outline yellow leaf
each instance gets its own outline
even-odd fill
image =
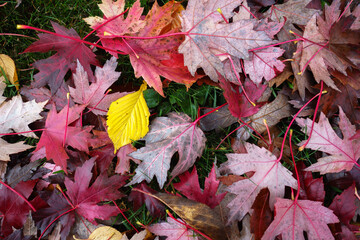
[[[102,239],[111,240],[121,240],[123,235],[117,230],[111,227],[107,226],[102,226],[104,227],[100,227],[94,230],[88,238],[89,239],[79,239],[75,237],[74,238],[74,239],[79,240],[104,240]]]
[[[120,148],[125,145],[130,143],[135,140],[138,140],[146,135],[149,130],[149,119],[150,113],[147,105],[143,95],[143,91],[147,88],[146,82],[140,86],[139,91],[129,94],[111,103],[107,116],[107,120],[108,132],[110,138],[114,144],[115,152]]]
[[[5,73],[7,79],[15,86],[17,90],[19,89],[18,82],[18,78],[14,61],[8,56],[4,54],[0,54],[0,66]],[[1,70],[0,71],[0,75],[2,75],[3,74]]]

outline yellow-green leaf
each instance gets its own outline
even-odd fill
[[[107,115],[107,119],[108,133],[110,138],[114,144],[115,152],[120,148],[125,145],[130,143],[135,140],[138,140],[146,135],[149,130],[149,119],[150,113],[147,105],[143,95],[143,92],[147,87],[146,83],[143,83],[138,92],[131,93],[115,101],[111,104]]]
[[[8,56],[4,54],[0,54],[0,68],[1,66],[0,72],[0,76],[3,74],[1,70],[2,69],[5,73],[7,79],[15,86],[17,90],[19,89],[18,80],[18,78],[14,61]]]

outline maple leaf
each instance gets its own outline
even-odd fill
[[[305,165],[302,161],[297,164],[298,165],[299,179],[301,186],[300,194],[300,198],[308,200],[317,201],[324,201],[325,197],[324,185],[323,181],[323,177],[318,178],[314,179],[311,172],[307,171],[304,171]]]
[[[177,53],[177,49],[184,37],[180,35],[164,38],[156,38],[157,36],[165,34],[178,32],[177,22],[179,22],[178,17],[179,13],[183,8],[179,2],[171,1],[160,8],[156,1],[144,20],[146,24],[136,32],[134,30],[132,35],[140,39],[124,38],[122,34],[113,34],[111,29],[116,29],[116,26],[109,26],[111,32],[104,32],[101,27],[98,31],[103,46],[129,54],[131,63],[134,69],[136,77],[143,77],[146,82],[157,91],[160,95],[164,96],[160,75],[169,80],[184,84],[189,86],[196,81],[197,77],[193,77],[186,68],[183,63],[183,56]],[[123,0],[117,2],[107,1],[108,6],[114,6],[118,14],[123,10],[116,5],[123,5]],[[116,24],[126,27],[126,20],[118,18]],[[109,52],[117,57],[117,52]],[[119,32],[123,31],[124,27],[120,27]],[[153,36],[155,39],[145,39]],[[112,21],[106,24],[107,25],[112,25]]]
[[[216,207],[222,200],[225,197],[226,193],[217,194],[218,189],[220,181],[216,180],[215,165],[214,165],[209,175],[205,180],[205,185],[204,190],[201,189],[199,184],[197,171],[195,166],[191,173],[187,172],[179,176],[180,182],[174,184],[174,187],[189,199],[205,204],[212,208]]]
[[[0,196],[1,194],[0,203],[1,223],[1,232],[3,236],[9,236],[13,231],[13,227],[18,229],[22,227],[25,222],[27,217],[29,213],[30,208],[28,204],[21,198],[12,191],[4,186],[0,190]],[[34,181],[21,182],[16,185],[14,189],[17,192],[27,199],[33,191],[33,189],[36,183],[36,180],[32,180]]]
[[[241,175],[251,171],[255,171],[254,175],[249,178],[234,183],[226,189],[228,191],[237,195],[235,199],[227,205],[231,210],[228,221],[229,223],[236,219],[241,220],[250,209],[257,195],[262,188],[268,188],[270,192],[270,198],[269,200],[271,209],[274,205],[275,199],[277,197],[283,197],[285,190],[285,185],[297,189],[297,181],[292,177],[292,173],[282,165],[275,155],[265,149],[249,143],[245,143],[245,147],[248,153],[242,154],[227,154],[228,161],[224,163],[220,167],[220,171],[226,173],[231,173]]]
[[[312,1],[310,0],[290,0],[282,4],[275,4],[269,13],[271,20],[278,22],[285,21],[284,31],[288,32],[289,30],[296,31],[294,24],[299,25],[306,25],[313,15],[320,11],[313,9],[305,7]]]
[[[300,68],[302,69],[308,64],[314,76],[316,81],[319,82],[322,80],[330,87],[334,89],[339,90],[334,83],[334,81],[330,78],[330,74],[327,69],[327,66],[337,70],[346,75],[346,70],[347,66],[342,63],[334,53],[327,49],[316,44],[314,44],[311,42],[320,43],[326,42],[326,38],[319,32],[319,29],[316,23],[317,16],[315,14],[307,24],[304,32],[303,37],[312,41],[313,42],[305,41],[302,42],[302,53],[300,63]]]
[[[157,217],[164,216],[165,214],[165,209],[164,204],[155,198],[139,191],[137,191],[133,189],[130,194],[128,199],[133,202],[134,208],[136,210],[137,210],[145,203],[146,207],[153,216]],[[140,189],[141,191],[153,194],[157,193],[156,191],[151,188],[144,182],[143,182],[137,186],[136,185],[136,189]]]
[[[355,126],[352,125],[344,113],[341,107],[339,107],[339,117],[340,115],[339,127],[342,132],[343,138],[342,140],[332,128],[328,120],[322,112],[318,123],[314,123],[313,131],[310,139],[306,147],[314,150],[318,150],[329,154],[329,156],[323,157],[317,160],[317,163],[313,164],[309,167],[305,169],[306,171],[319,172],[322,174],[329,173],[339,172],[343,170],[350,171],[356,163],[360,156],[360,139],[355,139],[351,140],[351,138],[356,132]],[[297,123],[301,126],[306,134],[309,134],[312,127],[312,120],[308,119],[297,119]],[[306,142],[305,140],[298,145],[301,146]]]
[[[219,74],[219,80],[221,88],[224,90],[223,94],[225,98],[229,105],[229,109],[232,115],[237,118],[248,117],[258,112],[262,104],[257,104],[255,107],[250,104],[243,91],[241,92],[240,86],[227,81]],[[261,85],[257,86],[248,79],[246,79],[244,89],[248,92],[248,96],[253,103],[260,98],[262,94],[265,90],[267,86],[265,85]]]
[[[34,152],[35,153],[45,147],[46,156],[48,160],[53,159],[56,165],[60,166],[67,174],[67,162],[68,156],[65,150],[65,146],[71,146],[81,151],[88,152],[88,141],[91,137],[90,130],[93,128],[89,126],[83,129],[80,127],[67,126],[77,120],[80,116],[80,114],[83,110],[85,106],[79,106],[77,105],[73,107],[68,109],[66,107],[58,113],[57,112],[54,105],[48,114],[45,125],[45,128],[42,134],[39,142]],[[64,143],[65,130],[66,132],[66,138]],[[67,117],[69,119],[66,121]]]
[[[76,61],[78,60],[84,68],[91,80],[93,79],[93,74],[90,65],[99,65],[95,57],[95,54],[86,46],[78,41],[60,36],[55,36],[51,34],[38,34],[39,40],[30,45],[24,52],[40,52],[57,51],[57,53],[49,58],[37,61],[32,65],[40,71],[34,76],[35,80],[33,84],[34,87],[41,87],[47,85],[49,85],[51,92],[55,93],[63,83],[63,79],[68,70],[70,69],[74,71],[76,67]],[[79,36],[73,28],[69,30],[54,22],[51,23],[56,33],[76,39],[81,40]]]
[[[275,204],[275,210],[276,214],[274,220],[265,232],[262,239],[274,239],[277,235],[281,235],[283,240],[298,240],[305,239],[302,231],[306,231],[309,239],[334,239],[334,237],[326,224],[335,223],[339,221],[332,211],[326,207],[322,206],[322,202],[318,202],[307,200],[297,200],[293,201],[291,200],[278,198]]]
[[[255,84],[259,85],[264,77],[266,81],[269,81],[275,77],[277,72],[282,72],[286,65],[281,61],[276,58],[280,57],[285,51],[285,50],[275,47],[269,47],[259,51],[255,51],[251,53],[250,58],[252,60],[244,60],[244,66],[246,73]]]
[[[273,219],[272,211],[271,210],[269,204],[269,198],[270,194],[268,189],[264,187],[259,193],[254,202],[251,209],[255,209],[251,215],[250,221],[251,231],[255,235],[255,239],[261,239],[262,236],[268,227],[271,223]]]
[[[345,239],[356,239],[356,236],[350,230],[351,229],[355,231],[357,230],[357,227],[349,224],[352,218],[353,218],[357,209],[357,207],[355,204],[356,197],[354,193],[355,193],[356,189],[354,184],[348,188],[334,198],[333,201],[329,207],[329,209],[333,210],[335,215],[338,217],[341,223],[341,229],[345,228],[349,229],[349,233],[345,233],[349,236]],[[341,234],[345,234],[343,230]]]
[[[22,141],[15,143],[8,143],[4,140],[1,137],[0,139],[0,161],[10,161],[10,159],[9,155],[27,150],[28,149],[33,148],[33,146],[23,144],[26,142]]]
[[[93,158],[84,163],[82,167],[77,168],[75,173],[74,182],[67,177],[64,182],[67,189],[67,194],[73,206],[76,206],[76,212],[90,221],[93,222],[96,218],[104,220],[108,219],[110,216],[114,216],[118,214],[118,210],[115,206],[107,205],[96,205],[102,201],[109,201],[119,199],[124,196],[117,189],[124,185],[127,178],[126,176],[116,175],[108,178],[106,172],[99,175],[91,186],[89,186],[92,175],[91,170],[93,167],[95,159]]]
[[[60,217],[60,222],[63,227],[62,233],[61,234],[62,238],[67,236],[75,220],[75,212],[91,222],[95,222],[95,218],[105,220],[111,216],[115,216],[119,213],[117,208],[108,204],[100,205],[97,204],[103,201],[109,201],[117,199],[125,196],[117,190],[125,184],[126,176],[115,175],[109,178],[107,177],[107,173],[101,173],[90,186],[90,182],[93,175],[91,171],[94,165],[95,158],[91,158],[85,162],[82,166],[77,168],[75,172],[74,181],[67,178],[64,181],[67,191],[68,200],[63,196],[56,192],[53,193],[46,201],[49,205],[49,207],[39,210],[34,214],[34,218],[38,227],[43,231],[44,231],[47,225],[57,217],[67,211],[72,210],[65,215]]]
[[[230,113],[228,104],[225,106],[210,114],[200,119],[200,126],[203,131],[210,131],[214,129],[218,131],[227,127],[231,125],[236,122],[237,122],[238,118],[235,117]],[[214,109],[212,108],[204,110],[204,114]]]
[[[115,71],[117,65],[116,58],[112,57],[111,59],[106,62],[102,68],[97,67],[95,71],[95,75],[96,81],[89,85],[88,76],[84,69],[78,60],[76,72],[73,76],[74,80],[75,88],[69,87],[70,94],[75,102],[79,104],[83,104],[90,108],[94,114],[101,115],[105,115],[111,103],[128,93],[118,93],[104,95],[105,91],[120,77],[120,73]]]
[[[185,64],[188,68],[190,73],[194,75],[198,68],[202,68],[205,72],[213,81],[218,82],[218,73],[225,77],[225,73],[223,69],[224,65],[220,59],[219,54],[227,54],[235,57],[249,60],[250,56],[248,50],[250,49],[269,44],[273,41],[264,31],[255,31],[254,29],[258,20],[250,19],[243,19],[230,23],[225,23],[222,17],[216,10],[220,8],[223,15],[227,20],[234,15],[233,10],[241,4],[237,1],[228,0],[219,2],[214,0],[210,1],[199,1],[193,0],[188,3],[186,10],[183,11],[181,19],[182,25],[182,31],[187,33],[185,40],[179,47],[179,52],[184,54]]]
[[[24,103],[20,95],[15,95],[10,101],[4,102],[0,105],[0,133],[9,133],[13,131],[18,132],[25,132],[29,131],[31,132],[25,133],[20,134],[29,137],[38,138],[31,130],[27,125],[31,123],[42,118],[39,114],[43,109],[43,108],[47,102],[46,101],[39,103],[34,102],[36,101],[25,102]]]
[[[115,172],[120,174],[124,174],[130,170],[130,160],[134,161],[134,162],[138,164],[141,162],[127,155],[135,151],[137,149],[130,144],[124,145],[126,146],[121,147],[117,153],[117,156],[118,160],[115,168]]]
[[[158,223],[147,227],[148,230],[153,233],[160,236],[167,236],[167,240],[197,240],[198,238],[194,232],[186,227],[186,223],[181,220],[182,219],[177,219],[175,220],[171,218],[167,218],[167,222]]]
[[[147,21],[141,20],[143,9],[140,5],[140,1],[136,1],[129,10],[126,20],[124,16],[118,16],[124,12],[125,2],[124,0],[119,0],[115,1],[109,0],[102,0],[102,4],[98,4],[100,10],[103,12],[104,16],[103,18],[97,16],[93,17],[89,17],[84,19],[90,26],[91,28],[95,29],[100,28],[100,25],[102,25],[98,32],[105,32],[114,35],[135,34],[145,26],[146,22]]]
[[[161,188],[162,188],[166,180],[167,172],[170,168],[170,162],[173,155],[177,152],[179,153],[179,160],[171,174],[174,177],[189,169],[194,163],[197,157],[200,157],[205,147],[205,143],[206,139],[203,132],[191,120],[186,114],[180,113],[169,113],[167,117],[159,117],[154,120],[150,126],[150,130],[144,138],[146,146],[128,155],[142,161],[135,171],[136,174],[128,185],[139,183],[145,179],[148,183],[155,175]]]

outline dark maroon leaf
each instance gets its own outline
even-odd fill
[[[133,202],[134,210],[140,209],[139,208],[145,203],[146,207],[149,211],[154,217],[159,217],[164,215],[165,213],[165,208],[163,204],[161,202],[154,198],[150,196],[139,191],[136,191],[132,190],[130,194],[128,199]],[[151,188],[143,181],[143,182],[139,184],[136,188],[136,189],[140,189],[141,191],[146,192],[153,194],[157,193],[157,191],[156,191]]]

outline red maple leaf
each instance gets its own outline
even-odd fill
[[[129,54],[131,63],[134,69],[136,77],[143,77],[145,81],[159,93],[164,96],[160,76],[162,76],[169,80],[185,84],[189,86],[196,81],[197,77],[193,77],[184,65],[183,56],[177,53],[177,49],[183,40],[183,36],[179,35],[175,36],[160,38],[156,38],[157,36],[169,33],[179,32],[179,13],[183,8],[179,2],[171,1],[160,8],[156,1],[144,20],[146,22],[145,27],[142,21],[139,22],[143,27],[136,26],[137,32],[132,29],[127,28],[121,27],[114,31],[119,24],[126,25],[127,19],[118,18],[107,23],[105,30],[101,28],[97,31],[103,46]],[[124,5],[119,8],[118,3],[111,1],[108,7],[113,9],[117,14],[113,13],[110,15],[114,16],[120,14],[123,10]],[[130,35],[141,39],[124,38],[120,36],[128,32],[132,33]],[[139,14],[139,3],[136,3],[130,10],[135,7],[137,9],[136,13]],[[94,28],[96,28],[91,18],[88,22]],[[116,56],[117,52],[109,52]],[[145,39],[149,37],[156,37],[153,39]]]
[[[81,42],[74,40],[75,39],[81,40],[79,36],[74,29],[69,29],[69,30],[54,22],[51,23],[56,33],[73,38],[71,39],[60,36],[55,36],[51,34],[38,34],[40,39],[29,46],[24,52],[42,52],[57,51],[57,53],[49,58],[37,61],[32,65],[40,71],[35,76],[35,82],[33,82],[33,86],[37,88],[42,86],[49,85],[51,92],[54,94],[63,83],[63,78],[69,69],[75,71],[77,59],[84,68],[92,80],[93,78],[93,74],[90,65],[99,65],[93,52]]]
[[[34,217],[42,232],[51,221],[68,211],[69,212],[60,217],[60,222],[66,229],[62,235],[67,236],[72,226],[69,222],[74,224],[75,218],[75,212],[84,217],[91,222],[95,223],[95,218],[103,220],[109,219],[109,217],[117,215],[120,211],[116,207],[108,204],[98,205],[100,202],[118,199],[125,196],[117,190],[125,184],[126,176],[115,175],[109,178],[106,173],[101,173],[90,186],[90,182],[93,176],[92,171],[91,173],[96,158],[91,158],[85,162],[82,166],[77,168],[74,177],[74,181],[70,180],[70,178],[66,178],[64,182],[67,190],[66,192],[67,198],[60,194],[54,194],[46,200],[50,207],[38,211]]]
[[[66,152],[66,146],[71,146],[81,151],[88,152],[88,141],[91,137],[90,131],[92,127],[87,127],[83,129],[80,127],[66,126],[77,120],[80,116],[80,114],[83,110],[84,106],[75,105],[75,106],[67,110],[67,106],[58,113],[57,112],[54,105],[48,114],[45,125],[45,128],[38,143],[34,153],[45,147],[46,157],[48,160],[53,159],[56,165],[60,166],[67,174],[67,162],[68,156]],[[65,130],[66,132],[66,138],[64,144]],[[66,117],[68,119],[66,122]]]
[[[299,172],[299,179],[301,188],[300,191],[300,198],[303,199],[317,201],[324,201],[325,195],[323,179],[323,177],[317,178],[313,178],[312,173],[308,171],[304,171],[305,165],[302,161],[297,164]]]
[[[212,208],[216,207],[222,200],[225,197],[226,193],[222,193],[217,195],[218,188],[220,181],[216,180],[215,165],[214,165],[209,175],[205,180],[205,185],[204,190],[201,189],[199,184],[197,171],[195,166],[191,173],[187,172],[179,176],[180,182],[174,184],[174,187],[189,199],[205,204]]]
[[[240,86],[227,81],[219,74],[219,80],[221,88],[225,91],[223,93],[225,98],[229,105],[229,110],[233,116],[239,118],[244,117],[248,117],[258,112],[260,108],[263,104],[257,104],[256,106],[252,106],[249,101],[246,97],[243,91],[240,90]],[[244,88],[247,93],[249,98],[252,102],[256,102],[257,99],[259,99],[266,88],[266,85],[262,85],[258,86],[252,82],[248,79],[246,79]]]

